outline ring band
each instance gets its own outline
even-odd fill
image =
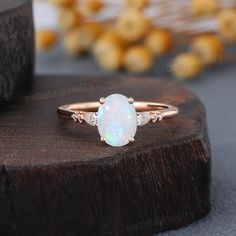
[[[60,106],[58,109],[58,113],[64,115],[70,115],[75,122],[84,123],[84,122],[92,126],[98,126],[98,130],[101,137],[101,141],[105,142],[111,146],[120,147],[134,141],[134,137],[136,133],[137,126],[143,126],[150,122],[154,123],[162,120],[165,118],[174,117],[179,113],[179,109],[176,107],[168,104],[153,102],[137,102],[132,98],[128,98],[122,95],[118,94],[114,94],[104,98],[100,98],[100,102],[91,102],[77,103],[66,105]]]

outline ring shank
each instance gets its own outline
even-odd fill
[[[180,110],[176,107],[168,104],[151,102],[141,102],[138,101],[133,103],[134,106],[137,112],[149,112],[158,113],[162,114],[163,117],[172,117],[178,114]],[[98,102],[87,102],[83,103],[77,103],[66,105],[60,106],[58,109],[58,113],[64,115],[71,115],[77,112],[84,112],[82,113],[91,112],[97,112],[99,107],[101,104]]]

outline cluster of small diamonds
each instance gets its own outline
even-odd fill
[[[71,116],[74,121],[76,122],[83,123],[83,121],[84,121],[90,125],[92,126],[96,126],[97,124],[97,114],[92,112],[90,113],[75,113]]]
[[[162,114],[161,113],[143,112],[141,113],[137,113],[137,125],[139,126],[143,126],[150,122],[150,121],[153,123],[161,121],[164,118]],[[90,125],[92,126],[96,126],[97,124],[97,114],[92,112],[90,113],[75,113],[71,116],[74,121],[76,122],[83,123],[84,121]]]
[[[141,112],[143,113],[138,113],[137,118],[137,125],[139,126],[143,126],[150,122],[151,120],[154,123],[162,120],[163,118],[163,117],[162,113],[145,112]]]

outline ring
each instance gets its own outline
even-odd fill
[[[167,104],[152,102],[137,102],[132,98],[128,98],[120,94],[113,94],[105,98],[101,97],[99,102],[94,102],[78,103],[60,106],[58,109],[58,113],[64,115],[70,115],[75,122],[90,124],[89,125],[98,127],[98,131],[101,137],[101,141],[106,143],[111,146],[116,147],[121,147],[126,145],[135,141],[134,138],[137,130],[137,126],[143,126],[150,122],[154,123],[162,120],[165,118],[172,117],[178,114],[179,110],[178,108]]]

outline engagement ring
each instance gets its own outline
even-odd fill
[[[98,126],[98,131],[101,137],[101,141],[106,143],[111,146],[116,147],[124,146],[135,141],[134,138],[137,130],[137,126],[143,126],[150,122],[154,123],[163,120],[164,118],[173,117],[179,113],[179,109],[171,105],[153,102],[137,102],[132,98],[128,98],[120,94],[113,94],[105,98],[100,98],[100,102],[91,102],[71,104],[62,106],[58,108],[58,114],[70,115],[75,122],[86,123],[92,126]]]

